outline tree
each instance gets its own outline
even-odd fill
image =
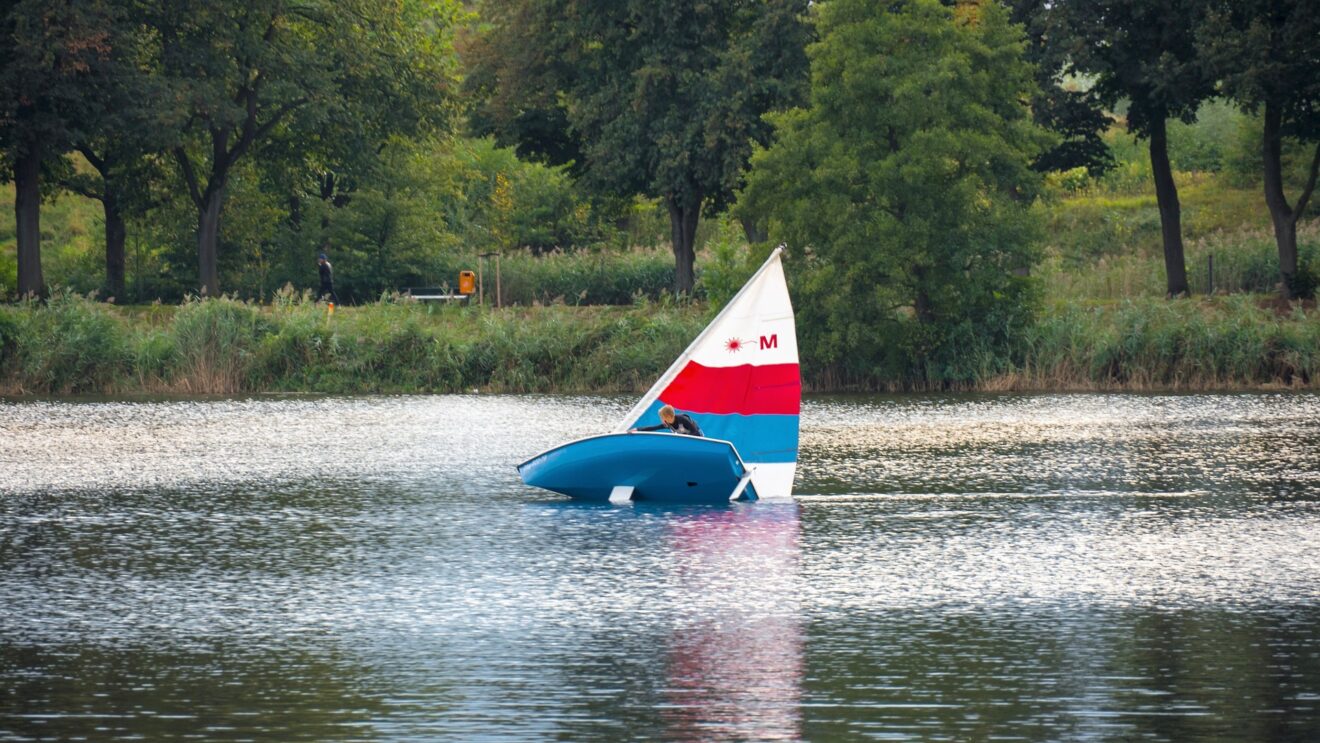
[[[290,225],[295,232],[317,239],[319,252],[330,251],[331,218],[349,204],[365,181],[378,181],[388,149],[403,139],[423,140],[431,135],[448,133],[458,112],[453,91],[458,85],[457,58],[453,51],[452,32],[462,17],[458,4],[445,0],[409,0],[400,4],[396,13],[375,15],[369,38],[344,40],[321,51],[325,63],[337,71],[337,95],[327,99],[325,114],[314,117],[291,117],[284,136],[263,148],[262,167],[268,185],[289,203]],[[316,212],[315,224],[303,224],[304,213]]]
[[[179,0],[155,8],[147,18],[162,40],[162,72],[176,85],[187,104],[187,120],[171,154],[198,214],[197,231],[199,282],[205,294],[219,293],[218,235],[226,185],[235,165],[256,149],[310,130],[324,137],[353,137],[343,126],[369,125],[368,117],[343,116],[345,111],[356,111],[351,95],[361,92],[364,78],[380,83],[370,101],[387,118],[403,106],[387,93],[415,79],[431,83],[427,71],[444,48],[409,47],[400,40],[426,24],[442,22],[447,13],[421,18],[427,9],[453,8],[455,3],[420,0],[383,4],[366,0],[310,0],[296,3],[285,0]],[[437,83],[429,92],[440,100],[446,93]]]
[[[743,206],[768,219],[772,239],[787,241],[798,282],[798,307],[810,360],[846,380],[883,375],[927,381],[967,379],[977,359],[1000,358],[1012,333],[1031,318],[1033,280],[1013,273],[1035,259],[1038,227],[1030,209],[1041,182],[1030,161],[1051,143],[1051,137],[1033,123],[1027,105],[1034,91],[1031,67],[1023,60],[1023,34],[997,2],[969,3],[950,9],[933,0],[899,0],[879,6],[867,0],[835,0],[821,7],[818,28],[822,40],[809,48],[812,85],[810,107],[771,117],[777,131],[776,143],[754,156]]]
[[[109,297],[122,297],[125,289],[125,267],[126,217],[144,214],[156,196],[150,192],[165,179],[163,155],[175,140],[175,133],[182,123],[181,110],[161,76],[152,74],[151,68],[160,58],[154,37],[144,29],[129,3],[117,3],[104,14],[105,52],[90,62],[92,83],[86,86],[83,121],[70,144],[92,168],[95,174],[71,167],[59,180],[62,187],[103,204],[106,276],[105,287]]]
[[[1040,125],[1059,135],[1060,141],[1036,157],[1034,165],[1040,172],[1065,171],[1080,167],[1085,168],[1092,177],[1099,177],[1114,166],[1114,158],[1102,136],[1112,120],[1085,91],[1064,87],[1061,77],[1068,64],[1068,59],[1058,39],[1048,31],[1048,11],[1051,5],[1047,0],[1011,0],[1011,18],[1014,22],[1023,24],[1027,33],[1026,59],[1035,66],[1037,89],[1031,104],[1033,119]]]
[[[803,17],[808,5],[802,0],[771,0],[755,3],[720,0],[697,4],[675,0],[512,0],[492,10],[490,31],[473,46],[474,78],[488,88],[490,104],[479,108],[478,122],[484,121],[506,141],[516,136],[523,152],[541,153],[560,163],[573,156],[574,172],[593,191],[605,194],[639,194],[663,200],[669,213],[678,292],[691,292],[694,282],[695,235],[701,213],[720,211],[729,204],[741,182],[754,142],[767,143],[771,128],[761,117],[800,98],[806,64],[803,49],[809,33]],[[510,50],[508,60],[499,59],[502,50]]]
[[[107,35],[104,29],[105,6],[99,2],[74,0],[14,0],[0,5],[0,134],[0,149],[6,162],[5,179],[14,179],[18,259],[18,290],[21,295],[42,294],[45,290],[40,257],[40,208],[43,174],[52,158],[60,156],[78,136],[78,128],[86,119],[87,80],[97,60],[108,52]]]
[[[1091,92],[1100,103],[1111,108],[1126,102],[1128,130],[1148,141],[1154,182],[1161,221],[1168,296],[1181,296],[1189,293],[1181,232],[1181,207],[1168,153],[1167,119],[1176,118],[1191,123],[1201,102],[1211,95],[1214,89],[1198,58],[1195,40],[1202,0],[1059,0],[1048,7],[1047,33],[1053,34],[1071,60],[1071,70],[1095,76]]]
[[[1315,290],[1311,282],[1298,274],[1297,224],[1304,214],[1320,173],[1320,62],[1320,13],[1312,2],[1304,0],[1242,0],[1231,2],[1214,2],[1200,39],[1210,68],[1220,80],[1223,90],[1249,112],[1263,114],[1262,146],[1265,200],[1272,220],[1278,251],[1283,295],[1289,299]],[[1295,203],[1290,204],[1285,191],[1282,152],[1285,137],[1316,144],[1304,183]]]
[[[482,5],[480,30],[470,29],[459,41],[466,74],[464,82],[470,127],[478,134],[494,135],[499,146],[513,147],[520,157],[549,163],[583,165],[580,141],[574,136],[563,97],[574,76],[567,35],[562,2],[527,0],[492,0]]]

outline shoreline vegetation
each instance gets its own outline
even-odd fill
[[[266,306],[227,298],[174,305],[114,306],[71,293],[56,294],[46,302],[0,306],[0,396],[303,393],[336,394],[415,393],[637,393],[645,390],[708,322],[711,308],[703,302],[680,303],[639,298],[633,306],[543,306],[492,308],[430,305],[395,296],[329,313],[326,306],[287,291]],[[970,380],[845,379],[804,366],[803,381],[809,391],[980,391],[991,392],[1311,390],[1320,388],[1320,318],[1313,303],[1282,304],[1261,295],[1236,294],[1175,301],[1148,299],[1058,301],[1048,305],[1007,356],[990,356]]]
[[[5,10],[7,116],[0,112],[0,221],[0,395],[487,392],[639,393],[655,379],[780,242],[797,317],[803,380],[808,390],[994,391],[1315,389],[1320,386],[1320,129],[1307,117],[1320,99],[1308,61],[1319,51],[1314,13],[1255,13],[1224,2],[1100,13],[1088,2],[832,2],[704,3],[680,26],[662,4],[573,5],[548,25],[538,3],[409,3],[252,6],[216,0],[179,13],[161,4],[111,4],[51,15],[37,2]],[[413,286],[448,292],[471,270],[486,294],[480,307],[421,305],[399,296]],[[338,313],[309,300],[322,253],[332,261]]]

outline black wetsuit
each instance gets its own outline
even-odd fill
[[[655,431],[663,429],[667,429],[675,433],[700,437],[704,436],[700,428],[691,417],[685,414],[676,413],[673,422],[669,424],[663,423],[653,426],[636,428],[639,431]]]

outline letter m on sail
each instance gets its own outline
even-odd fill
[[[759,343],[760,343],[759,348],[762,350],[773,348],[777,348],[778,344],[777,339],[777,334],[773,334],[768,337],[766,336],[760,336]]]

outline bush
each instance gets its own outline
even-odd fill
[[[1300,264],[1296,274],[1288,279],[1288,283],[1291,296],[1303,299],[1315,299],[1317,286],[1320,281],[1315,270],[1306,264]]]
[[[1203,301],[1149,299],[1129,300],[1113,305],[1064,304],[1054,308],[1021,337],[1018,386],[1029,388],[1210,389],[1273,384],[1302,385],[1320,383],[1320,318],[1298,308],[1291,317],[1279,318],[1250,295],[1238,295]]]
[[[1,345],[6,349],[1,365],[19,390],[44,394],[73,394],[114,389],[117,381],[129,367],[130,357],[127,341],[129,330],[107,307],[70,292],[58,292],[43,305],[36,301],[27,301],[6,312],[7,319],[0,322]]]
[[[179,308],[174,317],[171,332],[174,342],[175,379],[187,392],[210,394],[234,393],[248,388],[249,364],[265,333],[269,332],[270,324],[261,315],[256,306],[231,298],[203,299],[192,298]]]

